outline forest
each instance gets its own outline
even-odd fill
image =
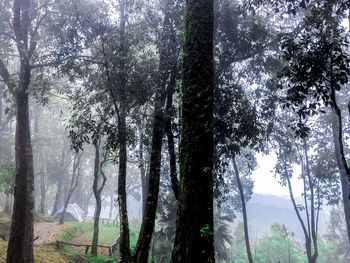
[[[139,263],[350,263],[350,0],[0,0],[0,262],[13,263],[106,262]]]

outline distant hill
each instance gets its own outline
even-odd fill
[[[303,239],[304,236],[300,225],[294,210],[291,202],[289,198],[271,195],[258,194],[254,194],[247,204],[248,218],[251,236],[252,240],[255,237],[259,237],[264,234],[269,233],[271,224],[275,223],[284,224],[290,232],[293,232],[298,239]],[[326,210],[320,212],[319,234],[324,234],[327,228],[326,223],[328,219],[329,215]],[[242,220],[239,217],[238,220]]]

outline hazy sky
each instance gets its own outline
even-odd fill
[[[254,171],[253,176],[254,182],[255,180],[254,187],[254,193],[270,194],[275,195],[289,197],[288,187],[282,187],[278,182],[278,178],[274,178],[273,168],[275,164],[276,160],[276,156],[273,154],[268,155],[264,155],[258,154],[257,158],[258,164],[258,168]],[[296,197],[300,196],[302,191],[302,182],[299,180],[297,178],[300,173],[300,169],[296,168],[292,181],[293,191]]]

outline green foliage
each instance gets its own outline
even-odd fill
[[[287,229],[284,225],[274,224],[271,227],[271,234],[265,236],[259,241],[259,245],[255,251],[255,258],[257,263],[275,262],[282,262],[299,263],[306,262],[306,258],[301,247],[296,242],[293,236],[293,233],[289,233]]]
[[[206,225],[200,229],[201,236],[204,237],[208,237],[213,235],[213,231],[210,229],[209,225]]]
[[[248,262],[248,261],[245,244],[244,229],[243,222],[239,222],[235,228],[232,235],[232,241],[228,257],[229,259],[224,262],[231,263],[244,263]]]
[[[13,164],[12,163],[8,163],[3,165],[0,167],[0,192],[2,192],[6,194],[10,194],[13,193],[13,189],[15,174],[15,168]]]
[[[285,106],[294,110],[298,116],[297,121],[322,112],[323,106],[336,107],[334,95],[336,91],[340,91],[349,80],[350,72],[350,59],[348,55],[348,50],[350,43],[345,29],[341,24],[346,15],[347,9],[349,5],[349,1],[309,1],[305,4],[294,8],[295,12],[298,11],[302,16],[302,20],[299,26],[289,33],[284,35],[281,42],[282,56],[285,63],[284,71],[281,77],[281,87],[287,90]],[[295,129],[302,136],[307,135],[303,131],[304,127],[299,127],[295,124]]]
[[[258,242],[253,249],[253,261],[259,263],[265,263],[269,262],[274,263],[280,262],[281,263],[300,263],[307,262],[306,256],[305,256],[301,245],[295,240],[293,233],[289,233],[287,229],[284,225],[274,224],[271,227],[271,233],[265,235],[257,241]],[[248,262],[246,251],[243,227],[243,223],[240,222],[236,227],[233,234],[233,238],[229,255],[229,260],[224,261],[228,263],[244,263]]]

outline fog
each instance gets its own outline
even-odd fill
[[[59,0],[0,0],[0,263],[69,262],[101,262],[144,263],[148,262],[297,263],[350,263],[350,132],[349,128],[350,68],[350,1],[309,0],[282,1],[180,0]]]

